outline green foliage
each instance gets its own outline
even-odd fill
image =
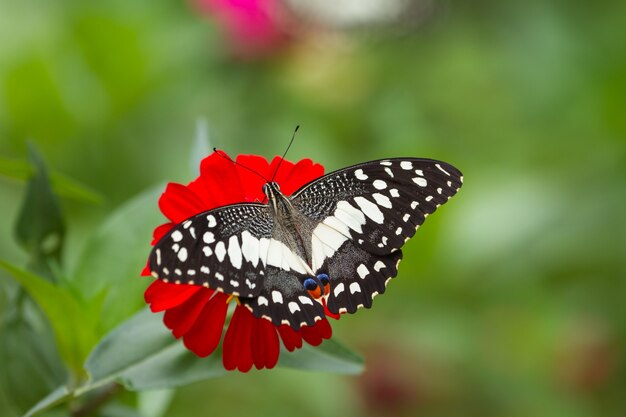
[[[156,411],[177,417],[197,416],[199,408],[217,415],[276,416],[372,415],[621,417],[626,406],[626,322],[623,311],[626,234],[623,208],[626,204],[626,94],[625,3],[552,1],[448,2],[411,0],[413,11],[390,29],[359,24],[358,31],[317,32],[317,19],[294,23],[290,47],[261,60],[242,60],[232,54],[215,21],[182,2],[125,1],[89,2],[0,1],[0,219],[0,329],[0,416],[17,417],[51,392],[38,411],[60,401],[66,404],[46,413],[66,416],[118,384],[148,384],[139,373],[104,372],[103,385],[87,391],[90,383],[80,358],[107,352],[103,343],[138,317],[145,280],[137,276],[147,253],[151,227],[159,223],[154,184],[189,181],[190,139],[198,118],[206,119],[212,145],[236,153],[281,154],[296,123],[302,125],[288,158],[311,158],[331,169],[373,158],[408,155],[448,160],[464,171],[467,182],[458,197],[429,219],[405,248],[399,276],[368,310],[334,323],[333,332],[364,352],[366,371],[358,378],[288,370],[292,356],[281,355],[280,369],[207,379],[173,389]],[[181,381],[197,380],[208,372],[214,357],[196,368],[175,340],[162,338],[163,351],[145,356],[164,366],[167,354],[183,371]],[[92,416],[136,415],[153,391],[130,392],[122,389]],[[315,368],[360,369],[360,362],[339,352],[328,358],[323,350],[336,348],[325,342],[319,349],[294,353]],[[30,219],[21,221],[19,244],[14,238],[25,195],[42,206],[28,205]],[[158,382],[168,368],[157,367],[144,374]],[[198,161],[207,145],[197,141],[191,160]],[[80,324],[88,337],[70,333],[70,323]],[[44,158],[29,155],[28,139]],[[37,239],[50,235],[65,236],[59,242]],[[64,323],[53,323],[50,314],[62,315]],[[292,18],[308,17],[305,6]],[[140,361],[128,368],[146,370]]]
[[[49,261],[59,262],[65,233],[65,225],[57,198],[53,193],[49,183],[47,171],[40,157],[31,145],[29,152],[31,161],[35,168],[35,172],[28,182],[25,196],[16,227],[16,236],[23,249],[30,254],[35,270],[46,271]]]
[[[31,255],[31,272],[0,259],[0,268],[8,273],[19,285],[14,301],[0,327],[7,336],[0,339],[0,359],[20,358],[7,364],[0,379],[1,400],[8,403],[7,394],[16,394],[17,400],[12,406],[27,411],[26,416],[34,416],[67,402],[84,403],[83,396],[114,395],[117,383],[132,391],[167,389],[225,375],[219,350],[208,358],[198,358],[172,337],[170,331],[163,325],[161,315],[154,315],[146,308],[133,315],[144,304],[142,294],[146,284],[138,275],[145,263],[152,229],[163,220],[155,204],[164,186],[155,187],[140,194],[114,211],[86,243],[74,270],[67,276],[61,265],[65,221],[42,160],[31,147],[32,164],[37,168],[28,179],[25,198],[18,216],[17,237],[23,249]],[[281,364],[293,368],[352,374],[362,372],[362,359],[336,342],[327,340],[320,349],[306,348],[301,352],[284,352]],[[33,313],[37,319],[46,318],[38,325],[45,329],[50,326],[62,364],[50,349],[41,343],[28,318],[22,312],[31,301],[24,299],[23,289],[40,308]],[[110,400],[103,408],[103,413],[137,414],[135,410]],[[196,150],[208,147],[207,138],[198,132],[194,146]],[[20,165],[4,171],[19,175]],[[54,244],[48,243],[52,236],[56,237]],[[33,271],[44,271],[45,277]],[[69,375],[63,375],[63,364]]]

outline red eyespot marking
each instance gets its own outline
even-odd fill
[[[321,298],[322,294],[320,286],[318,286],[313,290],[308,290],[309,294],[315,299]]]

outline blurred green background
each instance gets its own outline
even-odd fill
[[[365,160],[397,156],[420,156],[446,160],[465,172],[465,184],[460,194],[431,218],[407,246],[399,276],[372,308],[334,323],[334,336],[365,355],[366,372],[358,378],[278,369],[199,382],[168,393],[118,394],[120,405],[140,405],[144,417],[213,415],[278,416],[626,416],[626,41],[626,2],[512,1],[290,1],[288,18],[274,24],[288,35],[259,49],[234,35],[218,12],[184,2],[136,0],[78,1],[0,0],[0,157],[6,164],[27,160],[27,141],[34,143],[51,170],[73,178],[102,196],[100,201],[61,197],[68,232],[63,262],[71,272],[79,266],[82,249],[115,209],[150,187],[170,181],[188,182],[197,174],[190,167],[197,119],[207,121],[211,144],[231,153],[282,154],[296,123],[302,125],[288,159],[312,158],[331,170]],[[0,367],[23,364],[0,388],[0,416],[19,416],[64,379],[45,320],[35,327],[34,346],[18,346]],[[14,227],[25,191],[25,182],[0,176],[0,258],[25,266],[29,259],[15,242]],[[128,306],[127,316],[142,305],[141,251],[136,270],[110,277],[117,289],[115,303]],[[0,319],[7,316],[17,284],[0,271]],[[134,415],[118,404],[108,404],[91,415],[113,416]],[[148,255],[151,229],[147,226],[132,237]],[[5,346],[17,335],[6,330],[0,336]],[[145,215],[159,220],[155,194],[153,210]],[[118,259],[101,259],[102,264],[115,264]],[[157,398],[171,403],[159,409]]]

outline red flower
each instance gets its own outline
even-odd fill
[[[165,311],[164,322],[176,338],[182,338],[186,347],[200,357],[209,356],[220,343],[230,301],[235,300],[236,305],[222,344],[224,367],[228,370],[237,369],[246,373],[253,365],[258,369],[275,367],[279,355],[279,336],[288,351],[302,347],[302,340],[314,346],[331,337],[332,331],[327,319],[320,320],[314,326],[301,328],[298,332],[287,325],[275,326],[268,320],[255,318],[249,310],[238,304],[237,298],[202,286],[168,283],[157,279],[146,290],[145,299],[153,312]],[[265,197],[262,191],[264,181],[261,177],[215,153],[202,160],[199,177],[186,186],[174,183],[169,183],[159,201],[160,210],[170,221],[154,229],[152,245],[158,242],[172,227],[197,214],[224,205],[241,202],[262,201]],[[307,158],[294,164],[284,159],[275,178],[285,195],[290,195],[304,184],[323,175],[323,167]],[[270,179],[281,160],[277,156],[270,164],[262,157],[251,155],[239,155],[235,161]],[[150,275],[150,270],[146,267],[141,275]],[[337,317],[327,312],[330,317]]]

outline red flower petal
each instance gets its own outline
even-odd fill
[[[173,308],[186,301],[203,287],[191,285],[166,283],[160,280],[155,280],[147,289],[144,294],[144,299],[150,306],[152,312],[157,312]]]
[[[232,370],[237,369],[242,372],[248,372],[251,368],[253,364],[250,341],[251,333],[254,317],[245,307],[238,305],[232,317],[223,342],[223,364],[226,370]]]
[[[283,325],[277,326],[278,333],[279,333],[285,347],[290,352],[294,350],[302,347],[302,338],[301,333],[295,331],[288,325]]]
[[[204,204],[205,210],[230,204],[243,202],[243,194],[241,190],[241,184],[236,166],[233,162],[229,160],[229,156],[220,150],[221,155],[214,153],[202,160],[200,170],[200,177],[189,185],[193,190],[204,198]]]
[[[244,201],[250,202],[259,201],[264,201],[265,197],[262,188],[265,183],[265,179],[270,180],[269,164],[266,159],[260,156],[252,155],[239,155],[236,160],[238,164],[237,168],[240,179]],[[250,169],[243,168],[242,166],[249,168]]]
[[[285,173],[285,175],[280,181],[281,190],[285,195],[289,196],[306,184],[315,179],[318,178],[324,174],[324,169],[322,165],[313,163],[310,159],[303,159],[296,164],[292,169]],[[283,170],[282,165],[280,170]]]
[[[151,243],[153,246],[164,236],[175,226],[175,223],[171,222],[169,222],[161,225],[154,229],[153,234],[153,239]]]
[[[143,276],[151,276],[151,271],[148,266],[148,264],[146,264],[146,265],[142,270],[140,275]]]
[[[205,305],[192,328],[183,336],[184,345],[198,356],[203,357],[210,355],[217,347],[221,339],[228,306],[228,295],[221,293],[216,293]]]
[[[177,338],[179,338],[188,332],[192,327],[198,318],[203,309],[215,291],[207,288],[202,288],[185,302],[178,306],[171,309],[167,310],[164,316],[164,322],[167,327],[172,330],[173,335]]]
[[[179,223],[198,213],[205,211],[205,205],[198,195],[183,185],[175,183],[169,183],[166,188],[159,201],[159,206],[163,214],[174,223]]]
[[[332,329],[327,319],[322,319],[317,322],[312,326],[306,326],[301,328],[302,338],[308,343],[313,346],[317,346],[322,343],[323,339],[329,339],[332,335]]]
[[[290,186],[286,181],[288,175],[291,171],[295,164],[287,160],[282,160],[281,164],[281,156],[275,156],[270,164],[268,173],[270,177],[268,179],[274,178],[274,182],[280,183],[281,191],[286,195],[290,195],[283,190],[282,189],[285,184],[288,188]]]
[[[254,318],[254,323],[252,329],[251,348],[254,365],[258,369],[266,368],[269,369],[273,368],[276,364],[278,360],[280,346],[277,333],[276,328],[272,323],[265,319]]]

